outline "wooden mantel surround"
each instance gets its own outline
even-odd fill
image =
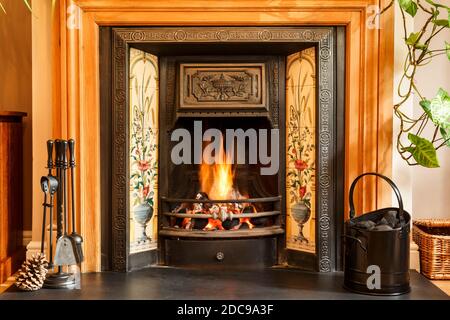
[[[54,82],[56,89],[54,96],[54,137],[74,137],[77,142],[77,155],[78,165],[76,201],[79,227],[84,238],[85,260],[82,271],[100,271],[100,222],[100,149],[99,26],[296,26],[309,25],[346,26],[346,92],[345,141],[345,195],[354,177],[363,172],[376,171],[387,175],[391,173],[393,69],[393,11],[389,10],[380,20],[379,28],[367,28],[366,21],[373,18],[373,6],[384,7],[389,0],[227,0],[174,0],[170,1],[148,0],[62,0],[56,2],[54,33]],[[391,202],[391,194],[382,184],[378,185],[376,181],[368,179],[358,187],[365,190],[358,195],[356,200],[359,210],[369,210]]]

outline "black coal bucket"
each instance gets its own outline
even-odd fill
[[[410,215],[403,208],[403,202],[399,190],[392,180],[382,175],[375,173],[366,173],[357,177],[352,183],[349,194],[350,218],[345,224],[344,247],[344,287],[351,291],[364,294],[377,295],[400,295],[410,291],[410,277],[409,273],[410,251]],[[386,208],[367,213],[356,218],[353,199],[353,193],[357,182],[366,175],[375,175],[387,181],[394,191],[398,200],[399,208]]]

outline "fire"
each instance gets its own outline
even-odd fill
[[[254,227],[254,225],[250,222],[250,218],[240,218],[240,224],[244,224],[243,223],[247,224],[247,225],[249,229],[253,229]]]
[[[233,170],[229,155],[226,155],[223,149],[223,145],[222,144],[219,153],[219,163],[211,165],[204,163],[201,164],[199,176],[201,190],[207,193],[209,198],[215,200],[222,200],[229,199],[233,192],[234,176]]]
[[[218,229],[220,230],[224,230],[223,226],[222,225],[222,221],[218,219],[216,219],[208,218],[208,223],[204,228],[204,230],[214,230]]]
[[[243,196],[234,186],[234,173],[231,161],[230,154],[226,154],[222,143],[219,154],[216,160],[220,160],[216,163],[211,165],[204,163],[201,164],[199,174],[199,178],[201,190],[206,193],[211,200],[247,199],[249,196]],[[217,230],[215,229],[223,230],[222,220],[209,218],[208,223],[204,230]],[[250,218],[240,218],[239,227],[244,223],[248,225],[249,229],[251,229],[255,226],[250,222]],[[236,214],[241,212],[240,211],[235,204],[234,208],[229,208],[228,212]],[[221,208],[225,204],[218,204]],[[233,205],[229,203],[228,207],[233,207]]]

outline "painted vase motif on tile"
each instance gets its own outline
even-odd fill
[[[158,85],[158,64],[157,57],[130,47],[130,67],[129,86],[130,108],[130,254],[150,250],[156,248],[156,228],[158,166],[158,96],[159,92]]]
[[[286,99],[286,173],[287,217],[286,221],[287,247],[291,249],[315,253],[315,229],[316,225],[315,216],[315,155],[316,151],[315,142],[316,137],[315,128],[316,91],[315,74],[316,63],[315,58],[315,48],[309,48],[291,55],[287,58]]]

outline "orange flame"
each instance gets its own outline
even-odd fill
[[[206,192],[209,198],[213,200],[242,199],[247,199],[249,196],[242,196],[234,187],[234,174],[231,162],[230,154],[226,154],[223,147],[223,143],[221,145],[217,159],[219,163],[209,165],[203,162],[200,167],[199,176],[201,191]],[[208,223],[204,230],[224,230],[221,220],[209,218]],[[240,218],[239,226],[244,223],[247,224],[249,229],[253,229],[254,225],[250,222],[250,218]]]
[[[244,224],[243,223],[247,224],[247,225],[249,229],[253,229],[254,227],[254,225],[250,222],[250,218],[240,218],[240,224]]]
[[[228,199],[232,196],[234,175],[229,155],[225,154],[222,143],[221,146],[218,157],[220,161],[217,163],[210,165],[203,163],[201,165],[199,175],[201,190],[207,193],[208,197],[213,200],[223,200]]]
[[[222,221],[218,219],[216,219],[208,218],[208,223],[204,228],[203,230],[214,230],[218,229],[220,230],[224,230],[223,226],[222,225]]]

